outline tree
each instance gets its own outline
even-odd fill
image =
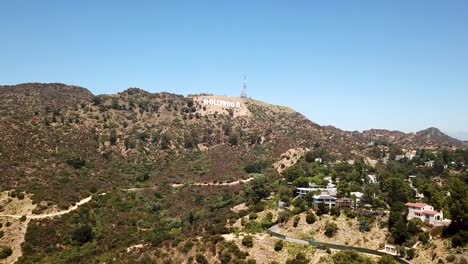
[[[404,243],[409,237],[409,233],[408,232],[406,222],[403,220],[401,220],[397,222],[391,232],[396,244],[400,245]]]
[[[258,203],[259,202],[263,199],[269,197],[271,191],[271,187],[267,177],[265,176],[260,176],[255,178],[247,188],[246,193],[247,197],[251,199],[254,203]]]
[[[75,241],[82,245],[83,244],[90,242],[94,237],[94,235],[91,226],[87,225],[83,225],[74,230],[71,237],[73,241]]]
[[[449,210],[451,217],[452,222],[449,228],[452,233],[456,233],[456,231],[461,230],[467,230],[468,228],[468,175],[464,175],[464,177],[462,180],[461,176],[452,178],[449,183],[449,190],[450,194],[449,203]]]
[[[96,105],[96,106],[101,104],[102,103],[102,99],[101,96],[94,96],[92,100],[94,105]]]
[[[329,207],[323,203],[319,203],[318,205],[318,209],[316,213],[319,217],[320,216],[324,214],[328,214],[329,210]]]

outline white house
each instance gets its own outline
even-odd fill
[[[409,212],[407,218],[409,220],[415,218],[417,218],[424,222],[424,223],[436,226],[441,226],[450,224],[450,220],[444,220],[443,216],[443,212],[439,212],[434,210],[434,208],[430,205],[423,203],[408,203],[404,204],[408,207]]]
[[[309,192],[319,192],[323,194],[332,195],[334,195],[333,196],[337,194],[337,190],[336,185],[332,184],[330,184],[326,186],[328,187],[318,187],[302,188],[304,187],[297,188],[297,192],[300,198],[304,198],[305,195]]]
[[[315,195],[314,198],[314,204],[319,205],[317,204],[323,203],[328,206],[331,207],[337,206],[336,205],[337,198],[333,196],[327,195]]]

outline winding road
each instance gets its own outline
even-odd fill
[[[303,245],[308,246],[313,246],[317,247],[321,245],[336,250],[349,250],[381,257],[381,256],[386,255],[386,253],[375,250],[364,248],[340,245],[336,244],[324,243],[317,241],[307,241],[284,235],[280,233],[281,229],[280,224],[276,224],[268,229],[269,234],[278,238],[289,242]],[[406,260],[402,258],[396,257],[396,261],[402,264],[411,264],[411,262]]]

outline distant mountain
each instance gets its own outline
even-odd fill
[[[436,128],[432,127],[414,133],[406,133],[399,131],[392,131],[380,129],[373,129],[362,132],[368,139],[373,140],[380,140],[398,144],[404,147],[411,148],[427,148],[431,149],[444,148],[468,148],[467,142],[456,139],[447,135]]]

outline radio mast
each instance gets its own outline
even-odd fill
[[[243,85],[240,97],[246,99],[247,97],[247,87],[246,80],[246,76],[244,73],[244,78]]]

